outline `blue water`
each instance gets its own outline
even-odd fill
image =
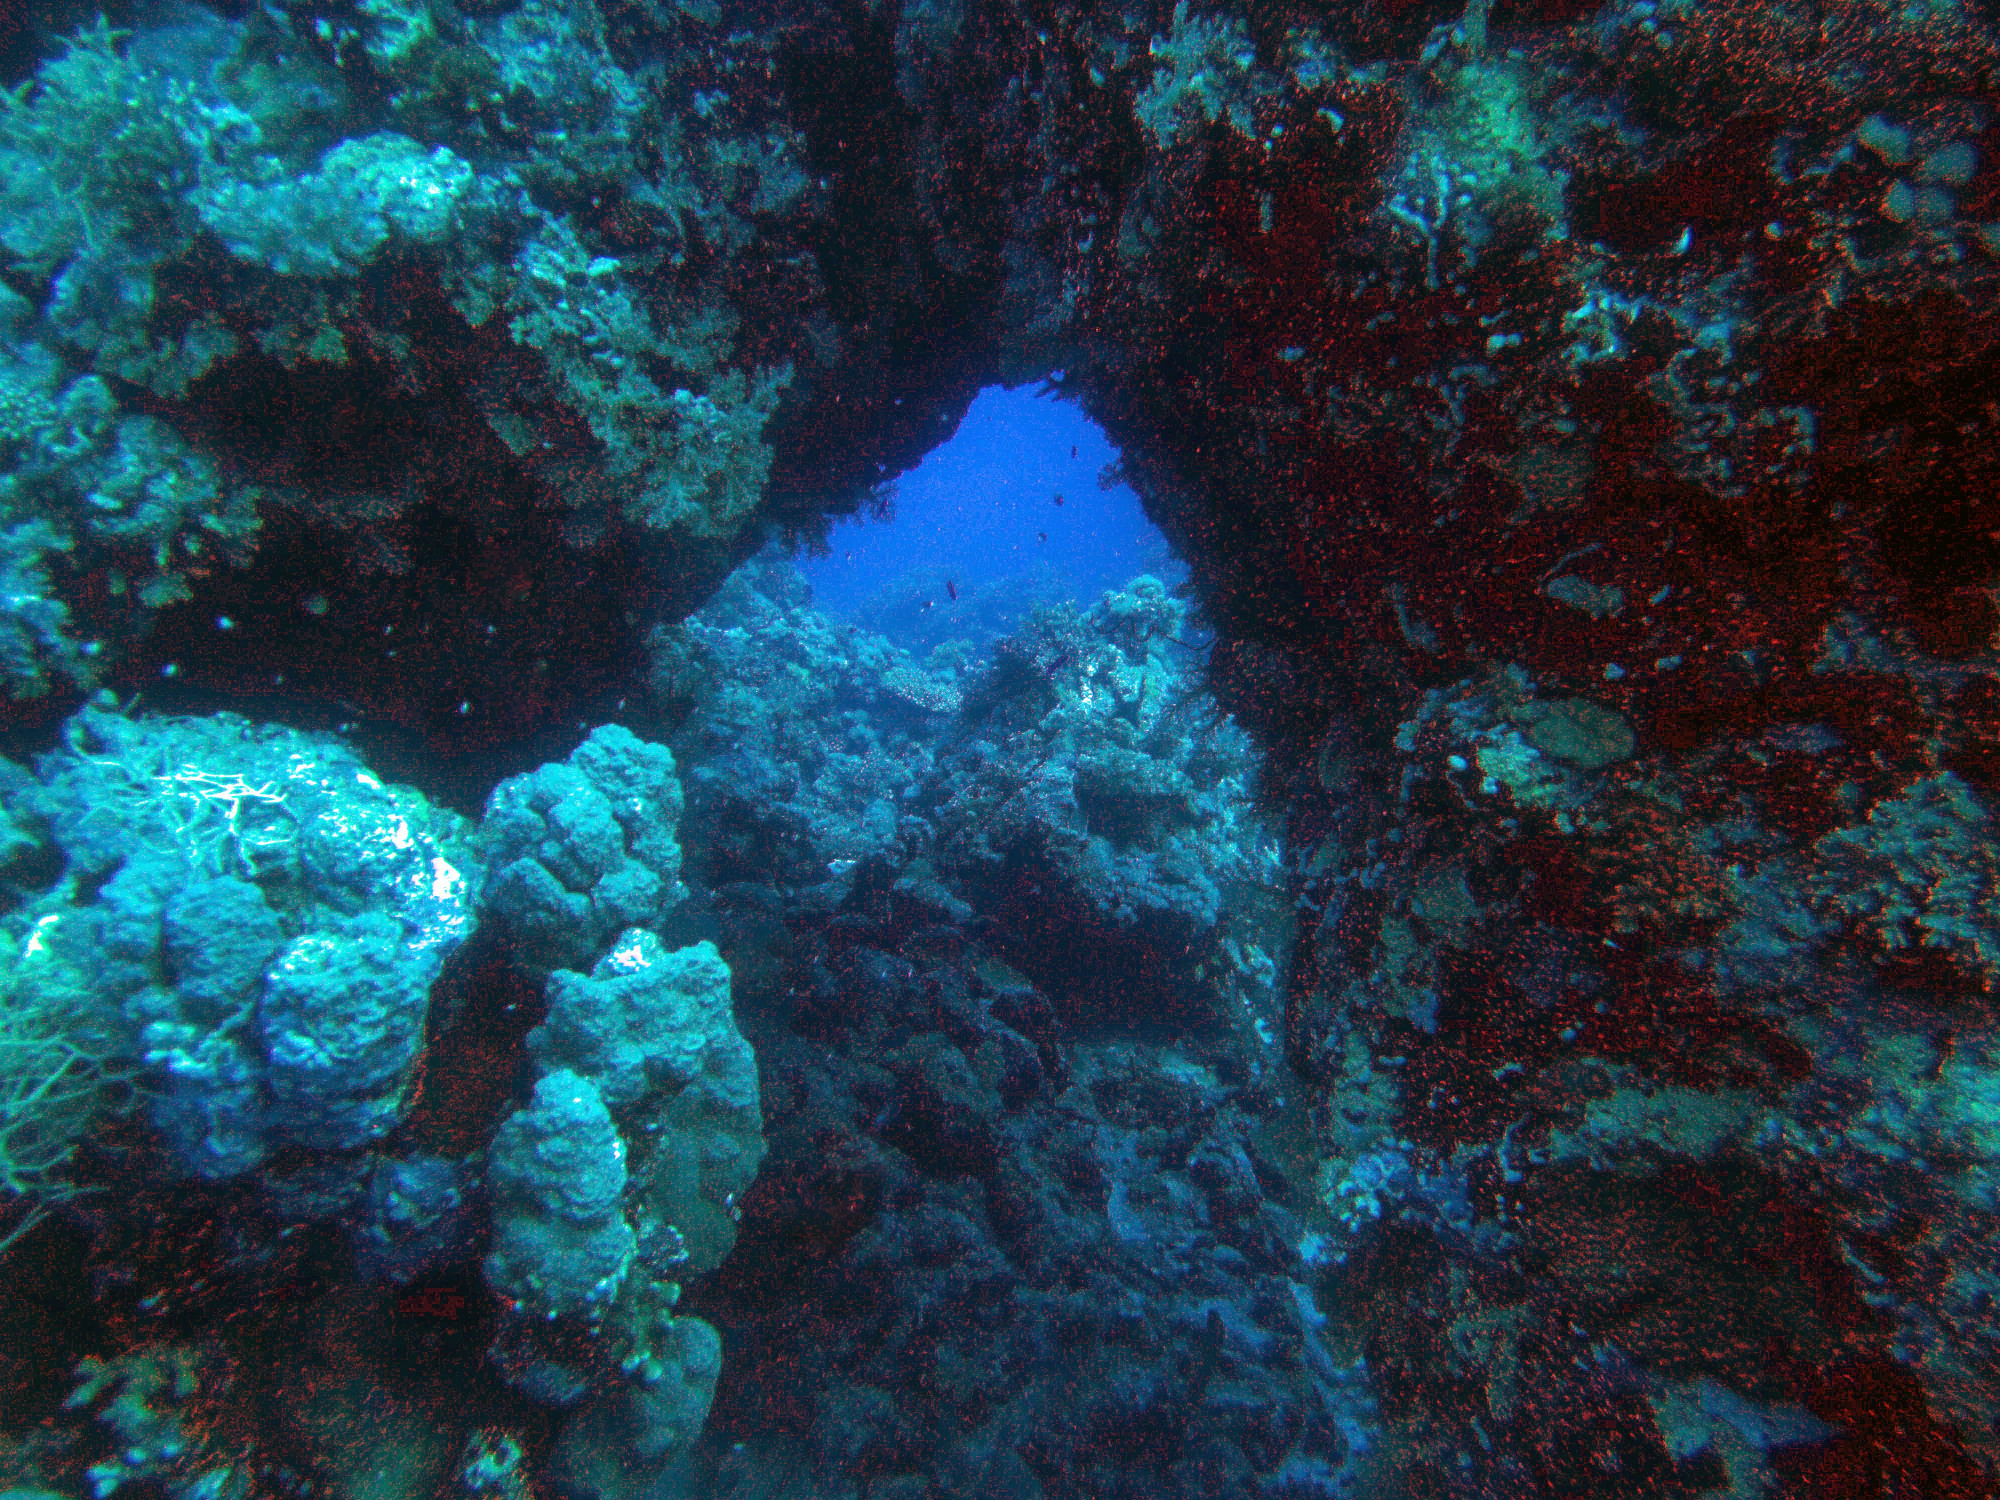
[[[921,651],[951,635],[979,637],[1007,632],[1034,604],[1068,599],[1085,609],[1108,590],[1148,571],[1173,584],[1184,575],[1163,538],[1145,517],[1137,495],[1121,482],[1099,483],[1120,454],[1102,430],[1074,406],[1028,387],[995,387],[977,395],[955,435],[895,483],[893,520],[844,522],[832,533],[830,557],[800,560],[819,608]]]

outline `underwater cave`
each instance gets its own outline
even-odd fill
[[[0,1493],[12,1500],[425,1500],[438,1496],[1358,1500],[1985,1497],[2000,1477],[1999,1264],[2000,690],[2000,34],[1979,6],[1688,4],[657,0],[36,0],[0,31]]]

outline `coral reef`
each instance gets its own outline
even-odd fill
[[[2000,44],[1989,9],[1954,3],[1036,3],[818,7],[775,0],[309,0],[71,9],[40,0],[0,47],[0,1001],[0,1484],[31,1493],[919,1496],[1985,1496],[2000,1477],[1995,801],[2000,795]],[[950,434],[981,386],[1039,381],[1097,421],[1188,573],[912,652],[817,613],[780,551],[818,546]]]

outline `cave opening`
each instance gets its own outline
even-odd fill
[[[982,648],[1013,632],[1035,607],[1066,600],[1083,610],[1140,574],[1152,574],[1171,588],[1185,580],[1186,569],[1145,514],[1137,494],[1124,482],[1120,452],[1098,424],[1045,385],[988,386],[975,397],[952,435],[880,493],[882,499],[833,531],[826,555],[799,560],[817,607],[836,618],[880,633],[918,656],[953,638],[971,638]]]

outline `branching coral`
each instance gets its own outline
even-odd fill
[[[171,217],[166,193],[191,182],[197,163],[164,104],[163,83],[129,61],[118,44],[129,34],[109,29],[100,15],[94,27],[81,32],[32,79],[0,98],[0,241],[31,270],[47,276],[81,246],[94,250]]]
[[[102,1016],[85,979],[64,956],[60,916],[48,911],[25,926],[10,923],[3,935],[7,950],[0,960],[0,1187],[31,1200],[35,1207],[0,1242],[2,1252],[55,1204],[76,1193],[63,1174],[80,1141],[100,1113],[120,1100],[131,1071],[121,1065],[108,1017]]]
[[[762,434],[794,372],[789,364],[746,372],[721,367],[735,333],[734,316],[716,303],[693,303],[670,326],[658,326],[619,258],[590,255],[568,221],[548,219],[516,258],[509,330],[515,341],[541,351],[566,401],[582,415],[604,451],[604,469],[628,496],[621,507],[628,519],[655,530],[681,528],[701,538],[730,534],[760,502],[773,455]],[[600,504],[602,487],[594,481],[574,488],[567,497],[582,512],[573,531],[580,541],[594,528],[589,509]],[[667,392],[661,381],[681,378],[690,383]]]

